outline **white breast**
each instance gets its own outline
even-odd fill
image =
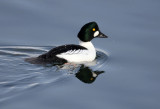
[[[90,42],[84,42],[80,41],[80,45],[88,49],[84,50],[74,50],[76,51],[72,50],[68,51],[68,52],[56,55],[57,57],[66,59],[68,62],[73,62],[77,63],[82,62],[89,62],[94,60],[96,56],[96,51],[92,43]]]

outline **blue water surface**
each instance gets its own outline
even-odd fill
[[[1,0],[0,3],[0,109],[88,109],[160,109],[160,86],[159,88],[160,80],[160,52],[159,48],[160,44],[160,16],[159,12],[160,8],[160,1],[156,0],[95,0],[89,1],[83,0],[79,1],[71,0],[64,1],[58,0],[46,0],[42,1],[38,0]],[[96,62],[85,65],[69,66],[34,65],[24,61],[25,58],[37,56],[47,51],[56,46],[66,44],[78,44],[77,34],[82,26],[91,21],[96,21],[98,24],[101,31],[110,37],[107,39],[95,39],[92,41],[97,50],[97,57]],[[93,79],[92,74],[97,72],[98,73],[97,77]]]

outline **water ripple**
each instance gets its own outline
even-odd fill
[[[76,67],[71,65],[55,66],[48,66],[34,65],[26,62],[23,60],[27,57],[37,56],[47,51],[53,47],[47,46],[49,47],[42,47],[22,46],[0,46],[0,68],[1,66],[0,73],[0,87],[1,91],[0,92],[0,102],[8,99],[11,98],[18,93],[31,89],[35,87],[44,85],[48,84],[52,84],[58,81],[62,81],[65,77],[66,78],[70,76],[74,76],[78,78],[80,80],[85,83],[93,83],[97,76],[103,72],[104,71],[97,71],[104,67],[105,67],[108,58],[107,53],[106,53],[102,50],[98,49],[97,52],[97,57],[95,61],[88,63],[83,64],[85,65],[76,65]],[[85,75],[85,79],[84,79],[80,77],[84,77]]]

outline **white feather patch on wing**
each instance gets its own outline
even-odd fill
[[[77,50],[70,50],[64,53],[58,54],[61,55],[72,55],[77,54],[82,52],[84,50],[79,50],[81,49]]]
[[[58,54],[58,56],[61,55],[68,55],[81,54],[85,53],[86,52],[83,52],[87,50],[83,50],[79,49],[80,50],[70,50],[64,53]]]
[[[81,51],[80,48],[79,50],[77,50],[73,53],[77,54]]]

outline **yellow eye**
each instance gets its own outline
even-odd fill
[[[90,78],[91,82],[93,79],[94,78]]]
[[[94,31],[95,31],[95,28],[91,29]]]

